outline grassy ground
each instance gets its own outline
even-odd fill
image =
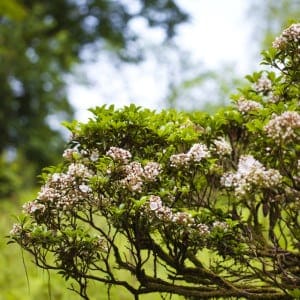
[[[26,253],[21,251],[20,247],[14,244],[7,245],[7,240],[5,236],[7,235],[15,221],[14,215],[20,215],[22,203],[34,199],[36,192],[24,192],[20,197],[16,197],[12,199],[0,199],[0,264],[1,268],[0,277],[0,300],[71,300],[80,300],[81,298],[76,294],[68,289],[70,283],[66,282],[55,273],[51,272],[49,277],[47,272],[36,267],[32,262],[32,258]],[[96,283],[91,283],[90,288],[90,295],[92,300],[108,300],[106,286]],[[121,287],[116,287],[111,289],[111,299],[116,300],[132,300],[133,296]],[[140,300],[156,300],[161,299],[159,293],[140,296]],[[182,300],[185,298],[174,296],[171,300]],[[126,279],[132,282],[133,278],[123,278]]]

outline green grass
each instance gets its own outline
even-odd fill
[[[54,272],[50,272],[50,278],[47,272],[36,267],[32,261],[32,257],[26,252],[22,252],[20,247],[15,244],[11,244],[7,245],[7,236],[15,220],[15,216],[21,214],[21,207],[24,202],[29,201],[35,198],[36,191],[29,191],[24,193],[20,196],[9,199],[0,199],[0,266],[2,266],[0,274],[0,300],[68,300],[79,300],[82,298],[68,289],[70,283],[63,280],[59,275]],[[106,300],[108,299],[106,286],[102,284],[90,282],[89,293],[91,300]],[[116,300],[132,300],[133,296],[124,288],[120,287],[112,287],[111,292],[111,299]],[[156,300],[161,299],[159,293],[140,296],[140,300]],[[133,282],[134,278],[127,274],[121,279]],[[183,297],[173,296],[171,300],[183,300]],[[27,280],[26,272],[28,276]]]

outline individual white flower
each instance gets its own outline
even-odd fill
[[[61,175],[63,174],[59,173],[54,173],[51,175],[51,179],[53,182],[57,182],[61,179]]]
[[[94,149],[91,154],[90,156],[90,160],[94,162],[98,160],[99,158],[99,151],[96,149]]]
[[[226,155],[230,155],[232,151],[232,148],[230,144],[222,137],[219,138],[213,141],[217,153],[222,156]]]
[[[82,185],[79,185],[79,188],[81,192],[86,193],[90,192],[91,190],[91,189],[88,185],[84,184],[80,184]]]
[[[155,211],[161,208],[162,208],[162,202],[160,197],[158,196],[151,195],[149,201],[149,207],[151,211]]]

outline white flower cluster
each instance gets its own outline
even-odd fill
[[[40,210],[43,208],[38,205],[38,203],[42,202],[41,205],[49,203],[56,206],[57,209],[67,209],[71,208],[78,203],[87,198],[88,195],[91,189],[88,185],[88,181],[93,174],[87,167],[82,164],[78,163],[70,164],[66,173],[55,173],[49,176],[48,180],[44,186],[42,186],[41,190],[38,194],[37,200],[35,200],[39,202],[28,203],[24,208],[28,213],[32,213],[38,209]]]
[[[202,159],[210,156],[210,154],[208,150],[206,145],[197,143],[199,144],[194,144],[188,152],[187,154],[190,156],[191,160],[192,161],[196,162],[200,162]]]
[[[192,217],[189,213],[183,212],[179,212],[173,213],[171,209],[168,207],[163,205],[160,197],[159,196],[151,195],[149,201],[149,209],[153,212],[154,212],[156,217],[161,220],[164,221],[172,222],[177,224],[182,225],[190,226],[195,223],[194,219]]]
[[[196,224],[195,220],[192,215],[186,212],[179,212],[173,213],[170,207],[164,206],[160,197],[159,196],[151,195],[149,199],[149,208],[151,212],[155,214],[156,217],[162,221],[167,222],[175,223],[179,225],[195,228],[201,236],[205,235],[209,235],[211,231],[209,226],[205,224],[201,223]],[[224,231],[227,231],[229,227],[227,223],[219,221],[215,221],[212,226],[212,228],[218,228]]]
[[[210,153],[206,145],[198,143],[193,145],[187,153],[185,153],[175,154],[170,157],[170,160],[171,166],[176,167],[186,166],[191,163],[194,162],[200,162],[202,159],[210,156]]]
[[[160,173],[161,171],[161,167],[158,163],[154,162],[150,162],[146,164],[144,168],[142,166],[139,162],[134,161],[127,165],[125,165],[124,169],[126,176],[125,178],[124,178],[120,181],[122,185],[126,187],[130,190],[134,192],[141,192],[144,181],[151,181],[149,182],[155,181],[157,177]]]
[[[247,100],[243,98],[241,98],[237,103],[237,107],[238,111],[244,114],[244,113],[248,113],[248,112],[262,109],[264,107],[261,104],[255,101],[249,100]]]
[[[161,198],[159,196],[151,195],[149,201],[149,207],[151,211],[156,211],[162,208],[163,205],[162,204]]]
[[[63,158],[69,161],[73,160],[74,156],[74,154],[77,155],[75,154],[79,154],[78,149],[74,148],[67,148],[69,149],[65,149],[62,156],[63,156]]]
[[[100,251],[107,252],[108,252],[108,244],[106,239],[98,235],[97,237],[96,244]]]
[[[298,112],[294,111],[287,111],[279,115],[274,115],[273,117],[264,128],[264,129],[269,137],[273,139],[279,143],[281,140],[288,141],[296,137],[296,133],[295,131],[296,129],[300,129],[300,115]]]
[[[129,160],[132,156],[130,152],[124,149],[116,147],[110,147],[110,148],[106,153],[106,155],[110,156],[113,160],[120,162],[124,164],[128,163]]]
[[[78,163],[73,163],[69,165],[66,175],[70,176],[70,177],[86,179],[90,178],[93,174],[91,172],[84,164]],[[59,175],[58,178],[59,180]],[[55,175],[54,177],[56,177]]]
[[[125,172],[127,176],[123,179],[120,181],[122,185],[127,187],[130,190],[136,192],[140,192],[142,191],[143,181],[142,177],[143,173],[143,169],[141,164],[138,162],[131,162],[131,163],[125,166]]]
[[[35,200],[34,201],[25,203],[23,206],[23,212],[28,214],[32,214],[36,212],[44,212],[46,208],[47,207],[43,204],[37,202],[39,201]]]
[[[184,212],[175,212],[177,213],[173,214],[171,221],[177,224],[181,225],[185,225],[190,226],[195,223],[195,221],[191,214]]]
[[[201,236],[209,235],[211,232],[211,230],[209,226],[205,224],[201,223],[200,224],[196,224],[198,225],[196,226]],[[225,232],[230,228],[226,222],[216,221],[212,224],[212,229],[214,229],[216,228]]]
[[[93,149],[90,156],[90,160],[94,162],[96,162],[99,158],[99,153],[98,149]]]
[[[21,233],[22,231],[22,226],[20,224],[16,223],[14,223],[11,230],[10,229],[10,234],[13,235],[17,235]]]
[[[270,103],[278,103],[280,101],[280,97],[277,95],[272,94],[274,93],[270,93],[268,96],[267,102],[268,101]]]
[[[208,225],[201,223],[199,224],[197,224],[197,228],[201,236],[202,235],[209,235],[210,233],[210,229]]]
[[[239,198],[247,194],[246,193],[251,191],[253,186],[269,188],[281,184],[282,177],[278,171],[274,169],[267,170],[264,166],[251,155],[245,155],[240,158],[238,165],[238,169],[236,173],[226,173],[222,176],[221,180],[221,184],[226,187],[234,187],[235,193]]]
[[[291,42],[296,42],[296,43],[300,41],[300,23],[296,23],[298,24],[293,24],[288,28],[284,30],[280,36],[275,39],[272,45],[275,49],[280,50],[284,50],[288,43]]]
[[[109,156],[114,160],[123,164],[122,168],[126,176],[126,177],[120,180],[121,185],[127,188],[131,191],[136,192],[142,192],[143,183],[146,181],[155,181],[157,177],[161,171],[161,165],[155,162],[151,162],[147,163],[144,167],[139,162],[135,161],[128,163],[132,156],[130,152],[124,149],[116,147],[111,147],[105,154]]]
[[[256,84],[255,82],[254,88],[257,92],[261,92],[266,93],[270,91],[271,91],[272,87],[272,81],[269,79],[263,76],[259,79],[258,80]]]
[[[190,158],[188,154],[186,153],[181,153],[179,154],[175,154],[170,157],[170,160],[171,166],[176,167],[187,166],[190,162]]]
[[[217,228],[222,230],[226,232],[227,231],[229,227],[227,223],[226,222],[216,221],[213,223],[213,228]]]
[[[229,155],[231,154],[232,150],[232,148],[230,144],[222,137],[219,138],[213,141],[217,153],[222,156]]]
[[[171,209],[168,207],[163,205],[160,197],[159,196],[151,195],[149,201],[149,207],[150,211],[154,212],[157,218],[163,221],[171,221],[173,215]]]
[[[85,150],[83,150],[79,151],[78,148],[69,148],[64,150],[63,155],[62,155],[64,159],[68,161],[72,161],[77,158],[89,158],[92,162],[93,162],[97,161],[99,157],[99,153],[98,149],[93,149],[91,152],[90,156],[88,157],[88,152]]]
[[[146,180],[151,181],[155,181],[155,180],[160,173],[161,171],[161,167],[159,163],[155,162],[149,162],[144,168],[143,175]]]

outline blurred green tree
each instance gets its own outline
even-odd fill
[[[275,36],[284,28],[295,21],[299,20],[300,10],[300,2],[297,0],[283,0],[279,1],[265,0],[267,1],[253,0],[249,5],[248,11],[250,19],[253,23],[253,38],[257,41],[256,46],[257,49],[266,48],[270,47]]]
[[[142,60],[142,51],[136,46],[137,38],[130,25],[130,21],[136,18],[143,18],[147,20],[150,27],[158,27],[162,28],[167,39],[173,37],[177,25],[187,20],[189,16],[179,9],[174,0],[162,0],[158,1],[146,0],[129,1],[83,0],[54,0],[50,1],[32,0],[19,1],[0,1],[0,76],[1,101],[0,118],[0,156],[9,149],[14,151],[18,149],[29,162],[34,162],[40,167],[52,163],[63,144],[62,135],[55,125],[59,120],[71,119],[73,110],[67,98],[66,85],[66,75],[70,74],[76,64],[83,61],[82,51],[90,46],[95,46],[97,50],[113,52],[117,54],[119,58],[126,61],[135,62]]]

